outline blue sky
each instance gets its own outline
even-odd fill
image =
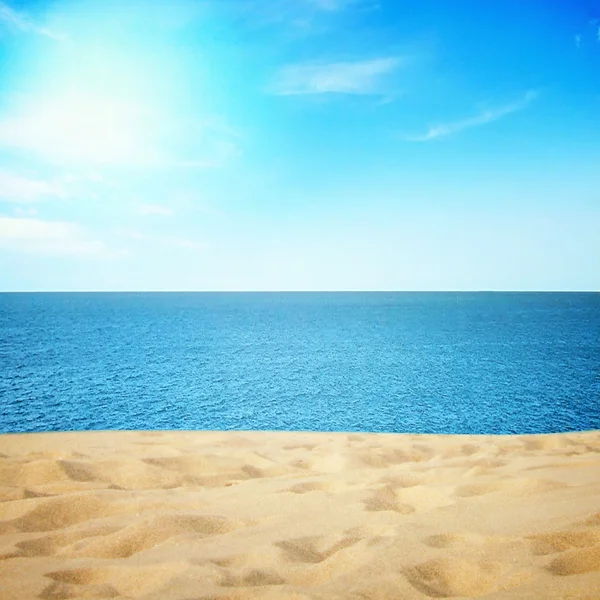
[[[0,290],[600,290],[600,1],[571,0],[406,2],[399,0],[76,0],[0,2]]]

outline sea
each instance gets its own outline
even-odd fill
[[[600,293],[309,293],[0,293],[0,433],[80,430],[280,430],[469,434],[542,433],[600,429]]]

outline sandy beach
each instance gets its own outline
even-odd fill
[[[532,598],[600,598],[600,432],[529,436],[458,436],[235,432],[88,432],[0,436],[0,587],[2,599],[130,598],[183,600],[234,599],[317,599]]]

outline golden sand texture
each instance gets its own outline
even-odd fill
[[[280,599],[325,599],[364,600],[446,598],[600,599],[600,432],[531,436],[456,436],[238,432],[88,432],[0,436],[0,599],[134,598],[147,600]]]

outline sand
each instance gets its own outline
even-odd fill
[[[487,598],[492,599],[600,598],[600,432],[531,436],[456,436],[225,432],[90,432],[0,436],[0,595],[1,599],[131,598],[180,600],[239,599],[361,599]]]

